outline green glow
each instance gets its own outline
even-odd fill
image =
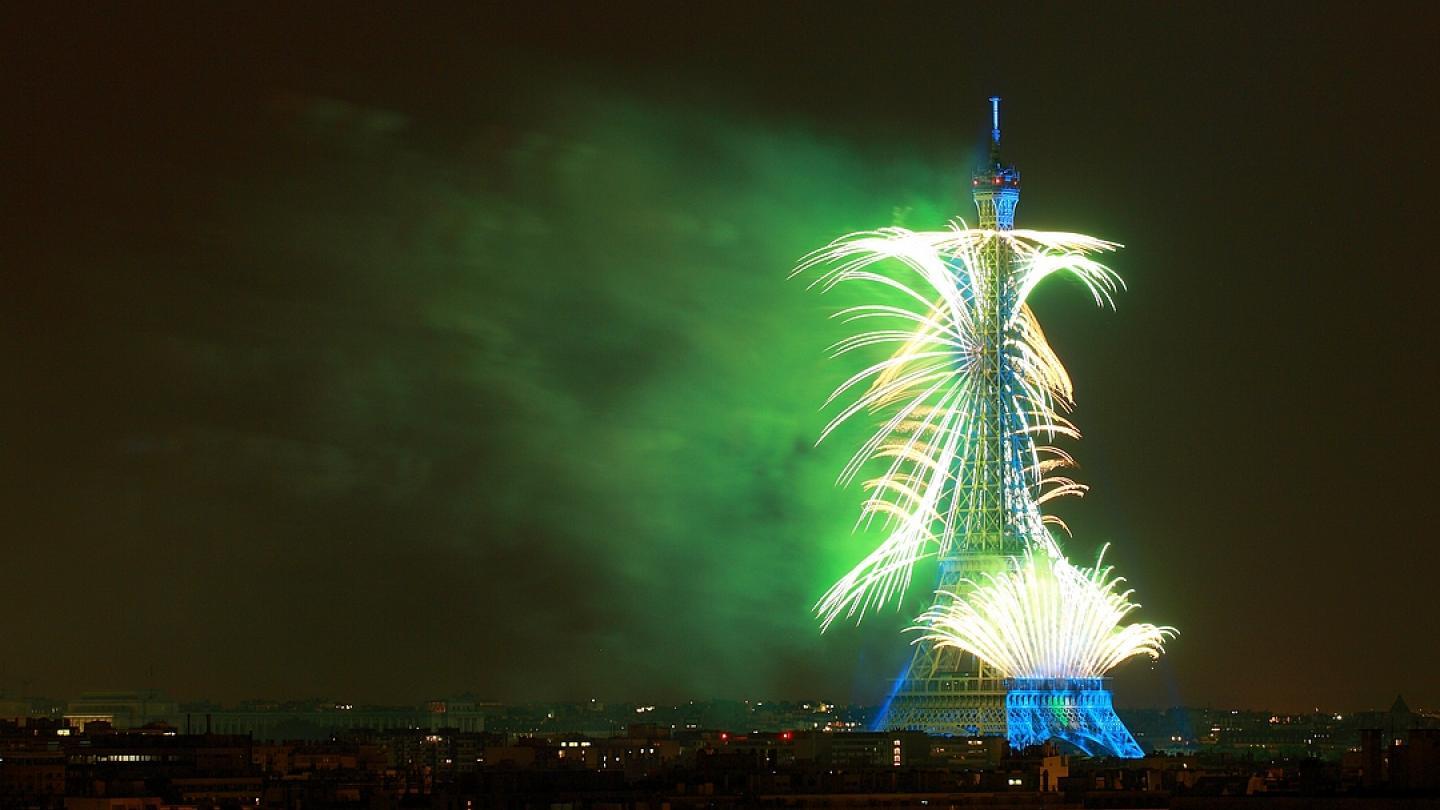
[[[816,448],[813,440],[825,421],[812,396],[839,372],[823,363],[824,347],[842,335],[824,316],[828,306],[782,275],[816,235],[875,221],[936,222],[963,189],[950,187],[956,166],[893,155],[888,159],[801,132],[758,128],[698,110],[652,108],[613,98],[563,98],[498,134],[475,125],[475,160],[430,152],[419,133],[351,131],[328,116],[297,121],[307,149],[322,143],[331,160],[307,165],[278,194],[267,177],[234,215],[257,240],[300,256],[321,257],[304,280],[276,274],[260,280],[282,298],[297,285],[326,283],[343,293],[333,308],[303,313],[319,335],[294,350],[316,358],[311,442],[357,447],[374,510],[403,527],[416,552],[441,545],[487,616],[525,614],[513,622],[475,623],[485,643],[527,649],[536,666],[495,687],[499,694],[555,698],[606,676],[574,674],[575,658],[627,672],[616,693],[699,695],[792,694],[839,668],[818,663],[820,647],[804,610],[870,538],[851,534],[846,495],[831,486],[844,446]],[[336,335],[325,331],[357,309],[369,319]],[[639,651],[690,650],[693,667]],[[563,635],[570,650],[552,650],[544,640]]]

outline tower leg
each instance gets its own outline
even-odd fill
[[[872,725],[876,731],[905,730],[923,731],[935,735],[972,736],[1000,736],[1006,734],[1006,709],[1004,681],[971,655],[949,648],[937,649],[928,643],[918,643],[913,656]]]
[[[1077,678],[1073,679],[1016,679],[1009,681],[1006,699],[1007,737],[1011,748],[1017,750],[1055,740],[1067,742],[1087,754],[1132,758],[1144,757],[1143,751],[1114,711],[1112,698],[1102,678]]]

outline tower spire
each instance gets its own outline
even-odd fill
[[[989,100],[992,107],[992,124],[990,148],[990,162],[992,166],[1000,166],[1000,141],[1001,137],[999,105],[1001,100],[1000,96],[991,96]]]

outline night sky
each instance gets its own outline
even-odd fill
[[[821,635],[808,607],[876,538],[850,533],[860,494],[831,487],[855,433],[815,448],[824,397],[848,367],[823,360],[842,298],[818,296],[785,276],[796,257],[846,231],[893,224],[929,230],[972,211],[967,178],[985,143],[987,95],[1004,95],[1005,154],[1025,175],[1021,227],[1083,231],[1126,244],[1112,264],[1130,284],[1116,312],[1097,310],[1073,282],[1046,285],[1033,303],[1077,384],[1080,476],[1093,492],[1059,509],[1076,533],[1066,548],[1088,561],[1103,542],[1144,605],[1141,618],[1181,629],[1159,665],[1133,662],[1117,672],[1120,703],[1300,709],[1440,704],[1435,487],[1437,102],[1440,50],[1429,5],[1328,4],[1044,4],[998,15],[958,3],[651,8],[601,3],[431,15],[378,5],[238,6],[82,5],[8,21],[5,90],[0,520],[5,540],[0,689],[52,695],[154,685],[180,697],[322,696],[393,703],[468,692],[490,699],[801,698],[875,702],[909,653],[898,633],[929,590],[922,581],[906,609]]]

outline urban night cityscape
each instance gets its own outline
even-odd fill
[[[648,3],[30,3],[6,14],[5,234],[3,512],[9,564],[0,681],[0,810],[635,808],[1440,808],[1440,553],[1424,510],[1440,429],[1423,410],[1437,366],[1434,188],[1440,188],[1440,13],[1428,4]]]

